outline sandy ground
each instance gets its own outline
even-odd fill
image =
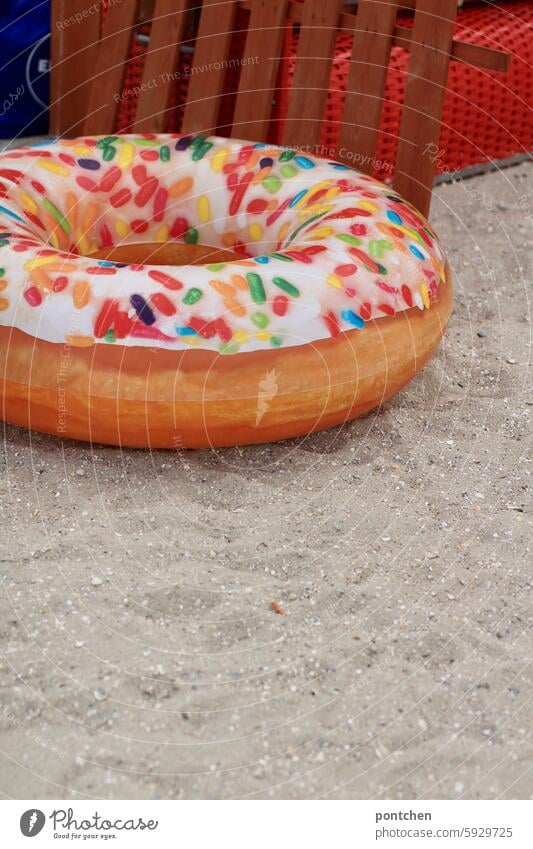
[[[350,425],[302,440],[242,450],[144,453],[65,443],[6,426],[1,453],[1,537],[0,793],[14,798],[235,798],[524,798],[533,795],[531,728],[531,624],[529,550],[531,515],[526,489],[529,419],[533,397],[528,387],[532,230],[533,168],[524,165],[437,190],[432,218],[449,249],[456,280],[456,309],[443,347],[420,377],[384,409]]]

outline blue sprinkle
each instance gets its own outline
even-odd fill
[[[296,156],[294,161],[302,168],[307,169],[311,169],[315,167],[315,163],[311,160],[306,157],[302,156]]]
[[[264,158],[260,160],[260,168],[262,169],[268,167],[272,167],[273,163],[273,159],[269,157],[264,157]]]
[[[387,211],[387,216],[390,221],[396,224],[401,225],[402,225],[403,221],[401,217],[395,212],[391,210]]]
[[[344,171],[353,170],[348,166],[346,166],[340,163],[333,162],[329,162],[328,165],[336,170]]]
[[[295,195],[295,196],[291,201],[289,205],[290,208],[294,207],[308,192],[308,189],[304,189]]]
[[[155,323],[155,318],[154,314],[143,297],[137,294],[130,295],[130,301],[140,320],[146,325],[151,325]]]
[[[176,331],[178,335],[183,336],[188,336],[197,335],[196,331],[192,328],[188,327],[175,327]]]
[[[267,143],[259,143],[259,142],[254,144],[254,148],[257,149],[263,149],[267,147]]]
[[[425,257],[423,253],[414,245],[410,244],[409,248],[411,252],[417,259],[421,260],[425,260]]]
[[[268,256],[259,256],[254,258],[255,262],[263,264],[268,264],[270,260]]]
[[[97,263],[98,266],[107,268],[110,267],[114,267],[118,264],[108,260],[99,260]]]
[[[192,136],[184,136],[177,141],[174,148],[178,151],[182,151],[187,149],[190,145],[192,141]]]
[[[29,145],[30,148],[42,148],[50,146],[58,141],[57,137],[53,138],[47,139],[41,141],[35,142]]]
[[[18,221],[23,222],[24,222],[24,219],[15,213],[8,209],[3,206],[0,206],[0,212],[2,212]]]
[[[350,310],[345,310],[341,312],[341,318],[348,322],[358,329],[364,328],[365,324],[364,320],[358,315],[354,312]]]
[[[91,159],[82,158],[78,159],[78,163],[81,167],[85,169],[94,171],[100,169],[101,165],[97,160]]]

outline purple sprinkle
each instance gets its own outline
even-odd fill
[[[262,169],[268,167],[272,167],[273,163],[273,159],[269,157],[265,157],[260,160],[260,168]]]
[[[187,149],[190,145],[192,141],[192,136],[184,136],[177,141],[175,147],[176,151],[182,151]]]
[[[101,168],[100,164],[97,160],[91,159],[78,159],[79,166],[85,169],[95,171]]]
[[[155,323],[155,315],[143,297],[137,293],[130,296],[130,301],[137,314],[138,318],[146,325],[151,325]]]

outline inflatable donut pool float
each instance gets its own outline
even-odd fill
[[[451,313],[452,289],[446,257],[427,220],[390,188],[350,168],[287,149],[200,135],[129,135],[60,141],[8,151],[0,155],[0,372],[3,420],[42,432],[94,442],[137,447],[202,447],[264,442],[301,435],[344,422],[374,408],[406,384],[421,369],[439,343]]]

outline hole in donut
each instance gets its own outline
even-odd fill
[[[124,262],[130,264],[170,265],[200,265],[216,263],[225,263],[244,259],[248,255],[206,244],[197,244],[193,245],[175,242],[168,242],[164,243],[135,243],[125,244],[108,248],[102,248],[89,254],[91,257],[118,262]]]

